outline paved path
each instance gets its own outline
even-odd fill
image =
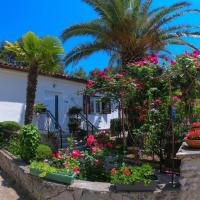
[[[16,187],[15,182],[10,179],[0,170],[0,200],[31,200],[31,198],[26,195],[21,191],[20,190],[20,189]]]

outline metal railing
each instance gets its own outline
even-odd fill
[[[78,115],[81,119],[81,120],[85,122],[87,126],[91,129],[93,135],[96,133],[94,132],[98,132],[98,128],[91,123],[86,117],[84,114],[80,113]]]
[[[55,118],[53,114],[48,110],[46,110],[46,111],[40,114],[40,117],[42,118],[37,119],[37,123],[36,121],[39,130],[42,132],[52,133],[56,134],[57,132],[57,137],[61,138],[60,139],[60,145],[62,149],[63,140],[62,142],[62,136],[64,132],[62,129],[62,128]]]

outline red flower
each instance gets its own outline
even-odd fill
[[[195,128],[196,128],[200,127],[200,122],[194,122],[193,124],[192,122],[192,127]]]
[[[110,71],[110,69],[109,68],[106,68],[105,67],[104,72],[109,73]]]
[[[72,157],[77,158],[79,158],[83,156],[80,152],[79,150],[73,150],[72,153]]]
[[[88,146],[92,146],[96,141],[93,135],[89,135],[87,139],[86,144]]]
[[[146,114],[142,114],[138,116],[140,117],[136,118],[140,121],[145,121],[147,115]]]
[[[112,149],[113,148],[113,144],[110,142],[108,142],[107,145],[108,148]]]
[[[62,159],[62,157],[61,153],[56,153],[56,158],[58,159]]]
[[[104,144],[102,143],[100,144],[98,144],[99,149],[103,149],[104,148]]]
[[[111,171],[111,174],[116,174],[117,172],[117,171],[114,167]]]
[[[77,167],[74,167],[73,170],[78,176],[80,173],[80,172]]]
[[[129,176],[131,175],[131,173],[129,169],[124,169],[123,172],[124,175]]]
[[[195,140],[200,140],[200,130],[192,130],[190,131],[189,131],[187,135],[187,139],[193,140],[197,139]]]

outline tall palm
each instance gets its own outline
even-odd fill
[[[12,52],[16,55],[16,59],[24,62],[27,66],[29,70],[28,73],[27,83],[26,100],[26,104],[25,119],[24,124],[28,124],[32,122],[33,114],[33,110],[35,99],[36,92],[37,88],[37,80],[39,71],[56,72],[61,70],[60,57],[64,51],[61,45],[61,43],[57,38],[53,37],[45,36],[47,37],[41,38],[37,37],[34,33],[30,32],[23,36],[21,40],[14,43],[7,42],[7,44],[5,47],[7,50]]]
[[[200,10],[194,9],[189,9],[190,4],[186,2],[177,3],[169,7],[160,7],[152,9],[152,0],[82,0],[88,4],[96,11],[99,16],[98,20],[91,21],[87,23],[83,23],[72,26],[66,29],[62,34],[63,42],[74,36],[92,36],[93,41],[89,43],[83,43],[73,49],[66,55],[65,60],[66,64],[77,62],[81,59],[86,57],[98,51],[103,51],[108,52],[111,56],[110,63],[117,59],[125,66],[127,63],[136,61],[142,58],[148,54],[157,53],[158,51],[165,52],[169,52],[166,47],[168,45],[185,45],[195,49],[195,46],[194,46],[183,39],[184,36],[200,37],[200,33],[196,28],[200,27],[183,24],[179,25],[169,25],[173,20],[185,14],[192,12],[200,12]],[[193,27],[195,31],[192,31]]]

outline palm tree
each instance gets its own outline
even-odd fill
[[[28,71],[27,85],[26,96],[26,104],[25,119],[24,124],[28,124],[32,122],[33,114],[33,109],[35,100],[35,96],[37,88],[37,80],[39,71],[56,72],[61,70],[60,60],[61,56],[64,51],[61,45],[61,43],[57,38],[53,37],[45,36],[47,37],[41,38],[37,37],[34,33],[30,32],[23,36],[20,40],[14,43],[7,42],[5,48],[15,54],[17,59],[24,62],[27,66],[29,70]]]
[[[177,3],[169,7],[160,7],[153,9],[151,8],[153,0],[82,0],[92,7],[96,11],[99,16],[99,18],[93,21],[86,23],[77,24],[66,29],[62,34],[63,41],[66,41],[72,37],[77,36],[92,36],[93,41],[88,43],[83,43],[73,49],[66,55],[65,60],[66,64],[74,63],[98,51],[105,51],[111,55],[110,63],[111,63],[117,59],[120,60],[123,66],[130,62],[134,62],[143,58],[149,54],[157,54],[159,51],[171,53],[167,49],[167,45],[185,45],[191,48],[196,49],[193,45],[184,40],[183,37],[200,37],[200,32],[197,31],[198,26],[193,26],[184,24],[178,25],[169,25],[173,20],[185,14],[192,12],[200,12],[200,10],[187,8],[191,5],[186,2]],[[195,31],[192,31],[193,27]]]

